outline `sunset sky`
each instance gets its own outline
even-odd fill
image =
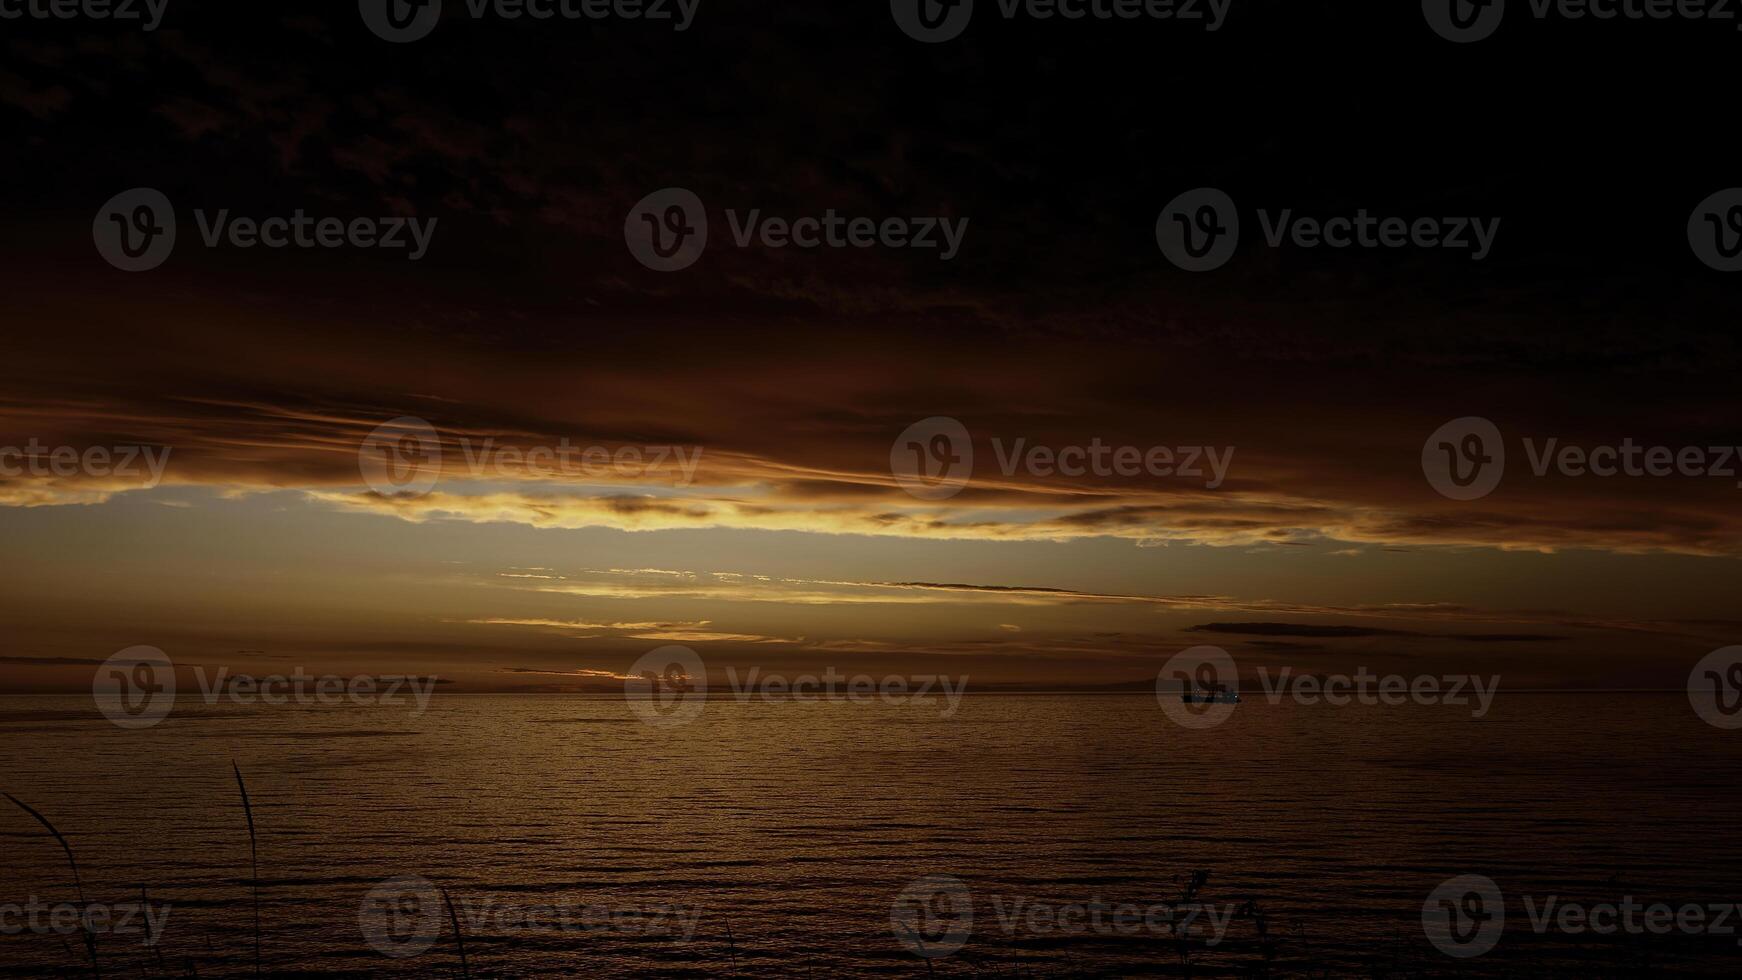
[[[1508,687],[1680,687],[1698,656],[1742,638],[1735,602],[1742,543],[1742,478],[1533,476],[1522,443],[1737,446],[1738,292],[1685,249],[1688,209],[1735,178],[1681,155],[1694,121],[1671,108],[1612,138],[1590,105],[1505,124],[1535,163],[1493,157],[1482,103],[1552,78],[1497,41],[1502,68],[1407,130],[1373,125],[1419,107],[1406,92],[1374,91],[1365,105],[1325,106],[1308,85],[1258,101],[1215,90],[1161,105],[1132,85],[1080,87],[1088,47],[1021,68],[989,31],[947,54],[901,45],[902,58],[835,65],[855,83],[829,84],[832,24],[799,9],[776,46],[724,23],[706,40],[681,36],[682,68],[640,54],[674,39],[631,30],[609,43],[594,28],[447,23],[414,53],[324,20],[287,15],[250,50],[214,45],[191,17],[148,40],[121,30],[73,39],[37,25],[7,35],[0,112],[22,137],[0,151],[7,172],[0,445],[169,447],[162,485],[87,476],[0,476],[0,591],[7,611],[0,677],[10,691],[88,689],[91,664],[135,643],[242,670],[435,671],[464,690],[585,690],[656,645],[684,643],[718,665],[968,674],[978,684],[1046,688],[1150,683],[1171,651],[1214,642],[1248,665],[1501,673]],[[1213,184],[1251,208],[1505,217],[1494,256],[1270,250],[1256,232],[1224,270],[1192,276],[1168,266],[1153,241],[1157,211],[1179,191]],[[734,248],[726,209],[971,218],[962,253]],[[376,251],[204,248],[193,211],[254,215],[416,216],[440,222],[425,259]],[[1226,480],[1000,472],[999,448],[1037,446],[1233,447]],[[637,199],[668,185],[692,188],[710,207],[715,239],[693,269],[655,274],[630,257],[621,227]],[[115,193],[148,185],[176,202],[181,239],[162,269],[130,275],[107,267],[91,247],[92,214]],[[682,447],[698,466],[584,479],[464,470],[466,447]],[[1507,437],[1508,476],[1486,499],[1447,500],[1423,477],[1422,444],[1444,422],[1490,418]],[[890,472],[891,445],[916,421],[958,419],[974,440],[974,479],[955,497],[918,500]],[[365,485],[358,451],[375,426],[408,415],[441,432],[444,470],[434,493],[399,499]],[[1275,70],[1343,72],[1339,58],[1292,53],[1285,18],[1254,29]],[[1451,56],[1427,37],[1418,48],[1349,49],[1401,72]],[[1212,79],[1231,69],[1201,37],[1155,49]],[[763,153],[769,115],[810,132],[809,152]],[[1559,147],[1571,132],[1610,145],[1602,169]],[[1267,155],[1221,148],[1233,132],[1270,132]],[[651,100],[689,120],[682,128],[638,113]],[[862,30],[888,31],[887,10],[870,3]],[[1004,110],[980,111],[988,89],[1010,93]],[[1605,64],[1600,45],[1568,55]]]

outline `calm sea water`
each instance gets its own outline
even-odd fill
[[[936,704],[710,702],[693,723],[665,728],[640,723],[622,699],[439,695],[421,716],[407,708],[212,706],[184,698],[165,722],[141,732],[116,729],[79,698],[0,698],[0,788],[39,808],[70,840],[91,901],[166,903],[167,925],[155,952],[129,936],[98,938],[105,976],[254,974],[248,831],[230,763],[244,771],[259,838],[261,965],[268,975],[460,975],[454,930],[418,878],[449,889],[472,976],[685,976],[1153,975],[1196,975],[1411,975],[1734,974],[1742,960],[1734,935],[1595,935],[1532,930],[1529,901],[1729,904],[1742,899],[1742,845],[1736,834],[1742,735],[1702,724],[1681,695],[1501,695],[1487,719],[1455,707],[1312,707],[1251,699],[1218,728],[1183,730],[1145,696],[968,696],[952,718]],[[1428,943],[1421,908],[1435,886],[1464,873],[1490,877],[1505,894],[1506,928],[1492,952],[1459,961]],[[0,905],[73,900],[60,847],[25,813],[0,811],[5,859]],[[1238,908],[1216,945],[1179,941],[1161,925],[1105,926],[1122,906],[1155,917],[1200,869],[1209,872],[1198,897],[1210,910]],[[0,973],[88,975],[81,938],[28,933],[0,936]],[[920,941],[967,940],[955,954],[926,963],[891,926],[892,908],[953,878],[951,902],[933,910]],[[1101,928],[1073,924],[1099,902]]]

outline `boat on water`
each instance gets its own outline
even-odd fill
[[[1240,704],[1240,697],[1237,691],[1225,689],[1214,689],[1212,690],[1182,690],[1181,699],[1183,703],[1192,704]]]

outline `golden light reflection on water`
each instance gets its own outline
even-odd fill
[[[1478,723],[1451,707],[1310,707],[1250,699],[1215,730],[1191,731],[1166,723],[1153,697],[967,696],[952,717],[922,703],[767,703],[716,696],[689,725],[643,725],[622,699],[438,695],[424,716],[390,708],[244,708],[183,703],[158,727],[128,733],[92,716],[88,699],[8,698],[0,715],[6,788],[36,806],[68,836],[93,901],[119,901],[145,883],[153,900],[172,906],[163,952],[196,958],[202,977],[250,971],[247,833],[228,762],[245,772],[260,832],[264,955],[269,969],[416,973],[453,967],[458,949],[447,938],[404,960],[382,955],[359,927],[359,909],[372,888],[403,875],[448,887],[461,913],[471,970],[628,976],[649,971],[909,973],[924,967],[890,930],[891,901],[915,878],[948,874],[970,888],[978,918],[969,944],[939,966],[1144,972],[1177,964],[1174,941],[1160,934],[1083,935],[1005,925],[1012,903],[1173,901],[1192,870],[1209,870],[1204,901],[1255,902],[1284,934],[1279,965],[1353,970],[1386,959],[1433,970],[1445,966],[1420,936],[1420,904],[1429,890],[1453,874],[1482,873],[1512,888],[1600,897],[1613,880],[1662,899],[1737,892],[1742,866],[1722,849],[1734,807],[1712,796],[1742,771],[1742,746],[1695,719],[1679,696],[1512,695]],[[0,816],[13,860],[10,901],[69,893],[59,848],[21,813]],[[1523,935],[1483,961],[1521,969],[1602,959],[1612,947]],[[1224,942],[1197,955],[1200,972],[1239,972],[1262,960],[1250,918],[1234,919]],[[9,936],[4,948],[11,975],[72,966],[53,937]],[[1661,961],[1696,970],[1724,962],[1709,943],[1667,936],[1652,947]],[[116,972],[145,958],[141,949],[109,936],[98,948]]]

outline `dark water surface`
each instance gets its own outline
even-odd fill
[[[1250,699],[1218,727],[1191,731],[1168,722],[1152,696],[971,696],[948,718],[938,704],[710,702],[689,725],[644,725],[620,698],[437,696],[423,715],[406,708],[208,705],[185,697],[161,725],[133,732],[108,724],[85,698],[0,698],[0,788],[35,806],[69,838],[90,901],[167,903],[169,916],[158,952],[120,935],[97,939],[104,976],[198,976],[253,975],[249,835],[230,761],[245,773],[259,836],[262,971],[460,976],[454,933],[417,881],[369,894],[384,881],[414,875],[450,890],[472,976],[929,975],[891,923],[892,905],[914,881],[960,880],[974,917],[961,950],[930,965],[937,975],[1183,975],[1182,947],[1194,976],[1237,976],[1270,975],[1504,975],[1735,974],[1742,962],[1735,935],[1534,932],[1527,910],[1544,901],[1730,904],[1742,897],[1742,844],[1737,835],[1742,736],[1701,723],[1683,695],[1501,695],[1485,719],[1453,706],[1307,706]],[[1506,895],[1506,929],[1492,952],[1460,961],[1435,949],[1422,930],[1422,905],[1436,885],[1464,873],[1490,877]],[[74,900],[61,849],[29,816],[0,802],[1,904]],[[1070,908],[1147,909],[1174,902],[1196,870],[1208,870],[1200,902],[1231,911],[1220,943],[1180,942],[1165,926],[1077,925]],[[0,973],[89,975],[81,938],[27,933],[0,935]]]

